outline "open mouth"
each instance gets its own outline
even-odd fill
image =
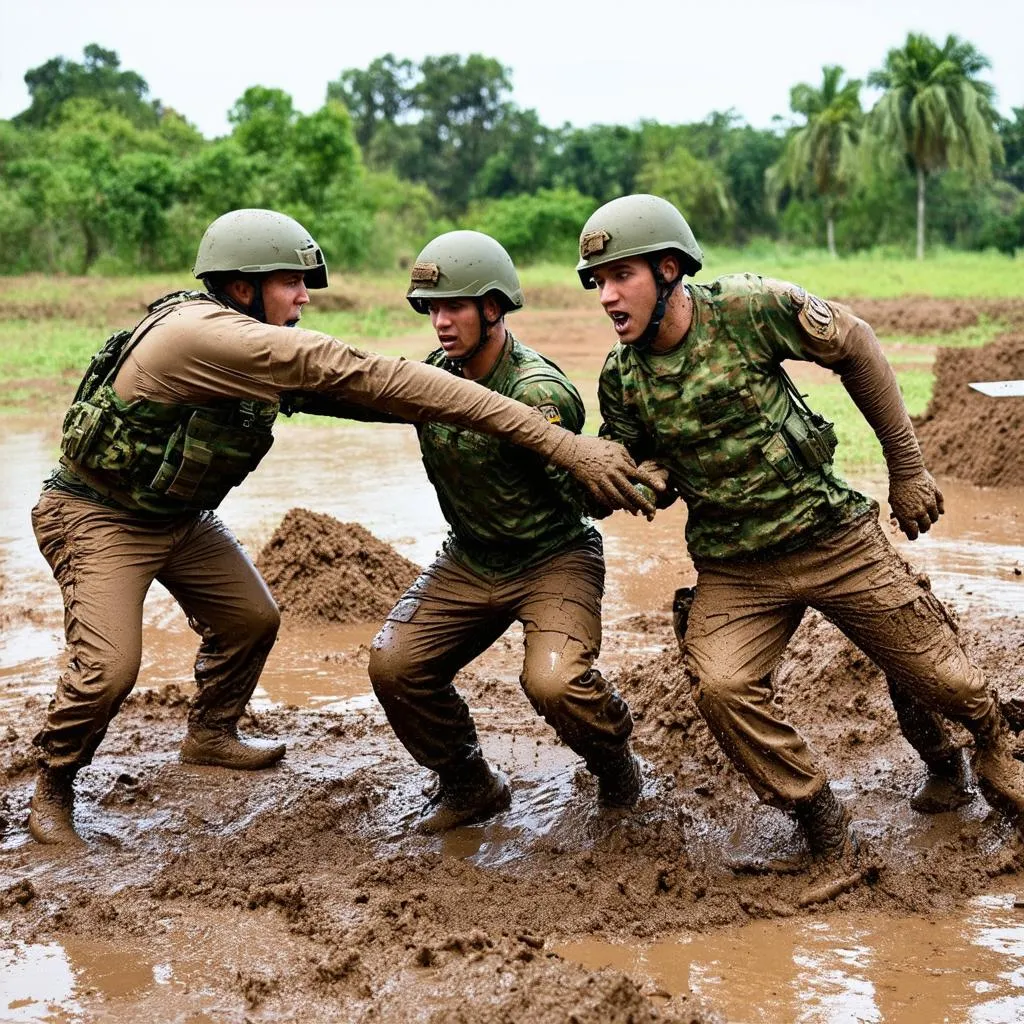
[[[610,316],[613,322],[613,325],[617,333],[621,335],[628,329],[630,318],[629,314],[622,312],[610,312]]]

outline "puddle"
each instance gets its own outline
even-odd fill
[[[1014,898],[1001,895],[972,899],[961,917],[893,918],[875,914],[831,915],[827,918],[758,921],[736,930],[690,935],[650,944],[622,945],[588,941],[554,947],[562,956],[590,968],[613,967],[649,981],[669,995],[693,992],[709,1000],[733,1024],[848,1024],[852,1022],[899,1022],[903,1024],[934,1024],[939,1021],[1008,1024],[1024,1020],[1024,911],[1013,908]]]

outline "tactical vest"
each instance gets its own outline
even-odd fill
[[[607,425],[618,417],[641,426],[649,447],[642,455],[653,457],[670,471],[671,481],[688,505],[686,538],[694,558],[732,558],[794,550],[869,510],[872,504],[833,473],[832,461],[836,438],[829,423],[809,410],[764,340],[757,291],[746,278],[726,277],[709,286],[689,285],[694,302],[694,320],[682,346],[668,354],[651,356],[619,343],[610,354],[602,372],[602,411],[607,422],[601,433],[617,436]]]
[[[151,313],[132,330],[117,331],[91,361],[64,420],[61,445],[63,466],[103,498],[121,507],[169,515],[191,510],[212,509],[257,466],[273,444],[271,428],[277,416],[278,404],[251,400],[226,400],[203,405],[174,405],[143,399],[127,402],[118,396],[112,384],[129,354],[157,324],[184,302],[217,301],[201,292],[177,292],[160,299],[149,307]]]
[[[455,425],[429,421],[417,426],[423,463],[451,532],[446,548],[476,571],[494,578],[514,573],[545,559],[588,531],[583,495],[575,481],[564,472],[552,469],[533,453],[499,438]],[[578,392],[556,365],[511,337],[493,370],[478,383],[494,391],[541,409],[552,423],[561,421],[561,411],[550,400],[550,382],[567,394],[573,421],[563,424],[571,429],[582,429],[586,411]],[[451,368],[440,348],[427,357],[426,363],[443,368]]]

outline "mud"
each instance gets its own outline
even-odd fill
[[[295,507],[287,513],[257,558],[256,565],[269,587],[283,614],[294,616],[302,621],[348,623],[381,620],[419,574],[419,567],[379,540],[358,523],[342,523],[329,515]]]
[[[925,413],[916,421],[915,426],[926,462],[933,473],[946,474],[984,486],[1021,486],[1024,481],[1024,401],[1015,398],[995,399],[981,394],[968,387],[968,382],[1024,379],[1024,334],[1013,334],[976,349],[939,349],[934,364],[935,380],[933,394]]]
[[[976,298],[950,299],[921,296],[903,296],[898,298],[876,299],[862,298],[838,299],[869,323],[879,335],[939,335],[974,326],[982,321],[999,322],[1013,328],[1024,326],[1024,299],[1008,299]]]
[[[26,515],[56,454],[57,417],[0,425],[0,765],[0,1020],[239,1022],[247,1021],[586,1022],[863,1020],[1018,1019],[1024,1014],[1024,982],[1014,966],[969,938],[987,928],[1005,951],[1022,949],[1024,925],[1014,925],[1024,848],[1012,828],[980,798],[953,814],[922,817],[907,803],[924,770],[899,734],[882,677],[827,621],[809,614],[776,678],[779,705],[819,752],[834,786],[884,866],[876,881],[804,906],[807,891],[836,881],[826,870],[779,878],[732,874],[722,865],[722,847],[738,843],[769,855],[802,849],[790,817],[762,806],[721,754],[692,705],[678,662],[669,609],[672,591],[695,578],[682,540],[685,516],[678,505],[649,523],[620,514],[603,523],[608,572],[602,668],[631,702],[646,779],[640,806],[632,815],[599,810],[593,780],[532,709],[517,683],[523,648],[515,627],[459,677],[488,756],[512,775],[514,805],[495,821],[434,839],[411,830],[430,779],[399,746],[368,689],[365,652],[374,624],[440,543],[444,530],[409,428],[286,424],[260,472],[227,500],[221,513],[263,567],[287,613],[243,731],[286,740],[289,754],[278,768],[253,775],[179,764],[196,639],[168,594],[156,586],[147,601],[142,676],[91,765],[77,778],[77,822],[90,847],[76,856],[32,844],[25,829],[34,768],[32,740],[61,665],[61,609],[55,586],[33,543]],[[965,639],[1010,708],[1024,708],[1022,489],[977,489],[940,475],[950,511],[930,535],[900,549],[931,576],[937,594],[959,610]],[[535,314],[551,333],[523,332],[534,344],[593,370],[586,324],[556,309]],[[328,575],[353,556],[363,567],[358,579]],[[857,482],[883,500],[885,480]],[[309,576],[289,572],[299,558],[312,559]],[[1003,908],[979,919],[979,905]]]

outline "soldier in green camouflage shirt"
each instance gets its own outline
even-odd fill
[[[398,738],[420,764],[437,772],[439,785],[418,824],[422,831],[435,832],[492,816],[510,805],[509,780],[484,759],[468,706],[453,685],[453,675],[499,638],[516,619],[523,623],[525,650],[521,684],[532,704],[597,777],[600,801],[609,806],[632,806],[640,793],[639,766],[627,743],[633,724],[626,704],[592,665],[600,649],[604,567],[601,538],[586,517],[584,492],[565,473],[499,439],[457,426],[428,422],[417,427],[423,461],[451,530],[438,557],[396,605],[372,645],[368,674]],[[419,313],[429,314],[440,344],[426,362],[538,409],[552,422],[579,433],[586,413],[578,392],[556,365],[517,341],[505,327],[504,316],[524,304],[518,278],[509,255],[493,238],[475,231],[452,231],[427,244],[413,268],[408,300]]]
[[[879,526],[877,504],[837,477],[831,464],[836,441],[832,425],[809,409],[781,366],[785,359],[811,360],[835,371],[880,440],[889,468],[891,514],[910,540],[929,529],[943,511],[942,496],[924,465],[896,380],[868,324],[794,285],[747,274],[726,276],[706,284],[680,284],[701,268],[702,254],[685,220],[671,204],[655,196],[633,195],[612,201],[593,213],[581,233],[578,272],[585,287],[595,288],[620,340],[606,360],[599,383],[603,435],[623,442],[636,459],[658,466],[688,507],[686,538],[699,577],[681,646],[695,701],[726,754],[748,779],[762,800],[794,811],[813,854],[828,858],[850,857],[857,850],[847,811],[835,799],[819,761],[774,704],[771,676],[807,607],[818,608],[884,670],[902,729],[929,769],[929,777],[912,798],[914,808],[928,813],[957,807],[972,797],[964,753],[949,738],[944,718],[963,724],[975,737],[974,768],[986,798],[1015,816],[1024,811],[1024,767],[1014,759],[999,706],[959,643],[953,621],[928,585],[895,551]]]

